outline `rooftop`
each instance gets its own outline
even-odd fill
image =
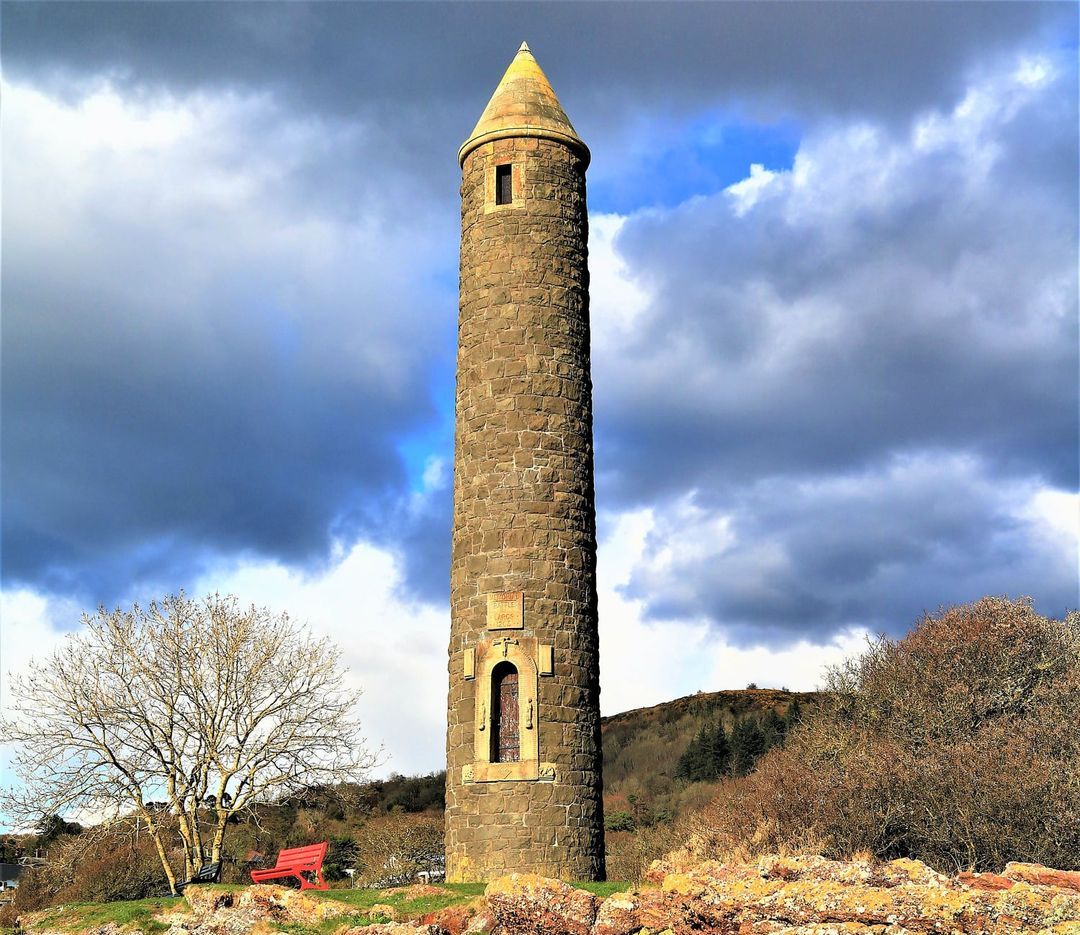
[[[499,83],[474,129],[459,151],[459,163],[463,163],[467,155],[478,146],[494,140],[512,137],[529,136],[553,139],[578,149],[588,162],[590,152],[569,121],[550,84],[527,44],[523,42]]]

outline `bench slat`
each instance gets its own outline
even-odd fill
[[[275,866],[271,868],[251,871],[252,882],[257,882],[289,876],[295,876],[301,881],[301,889],[313,888],[326,890],[328,886],[322,876],[321,866],[328,847],[328,841],[323,843],[296,848],[283,849],[279,854]],[[303,872],[314,873],[317,882],[313,884],[303,876]]]

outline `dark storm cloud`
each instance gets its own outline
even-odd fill
[[[784,645],[800,638],[825,643],[839,630],[854,626],[901,635],[923,612],[993,594],[1027,595],[1037,585],[1039,604],[1049,613],[1077,606],[1075,559],[1063,542],[1048,540],[1036,517],[1023,515],[1032,489],[994,477],[973,461],[938,457],[895,460],[879,471],[794,483],[785,478],[769,478],[731,492],[719,514],[691,500],[667,512],[651,535],[646,560],[626,590],[631,596],[643,598],[655,619],[705,618],[720,622],[733,643]],[[725,535],[716,533],[716,515],[725,516]]]
[[[443,258],[440,223],[419,207],[409,227],[380,216],[377,191],[344,212],[294,197],[326,146],[349,141],[351,130],[297,120],[256,98],[129,106],[105,92],[79,108],[65,108],[29,89],[11,89],[4,116],[20,131],[5,138],[3,436],[4,573],[6,580],[111,601],[139,583],[176,588],[223,556],[262,556],[302,565],[326,556],[333,538],[385,537],[407,483],[398,443],[435,420],[428,375],[430,360],[451,352],[454,290],[431,275]],[[247,152],[256,137],[267,156]]]
[[[453,386],[429,379],[452,368],[457,236],[457,151],[519,41],[529,40],[595,157],[589,181],[600,192],[678,119],[721,110],[807,129],[811,154],[837,163],[834,184],[800,221],[794,196],[734,219],[723,194],[630,219],[618,246],[655,299],[628,345],[596,353],[600,505],[669,507],[694,490],[698,510],[730,521],[752,556],[768,541],[791,563],[769,592],[735,564],[714,580],[691,556],[665,574],[650,564],[633,585],[663,613],[708,616],[751,641],[811,607],[810,631],[821,636],[866,610],[856,586],[909,539],[932,549],[936,526],[875,540],[861,525],[815,552],[804,530],[830,516],[788,490],[796,515],[770,513],[760,491],[835,476],[879,477],[906,451],[973,452],[985,477],[1075,481],[1075,409],[1060,402],[1077,346],[1073,320],[1042,315],[1056,288],[1065,307],[1076,298],[1061,278],[1075,260],[1075,96],[1042,96],[971,146],[1003,149],[983,184],[970,184],[971,162],[948,146],[889,176],[895,196],[863,207],[875,180],[843,169],[876,166],[921,114],[953,107],[971,81],[997,74],[1022,51],[1075,43],[1075,9],[1063,4],[7,4],[2,35],[5,81],[68,104],[67,116],[40,114],[41,126],[4,101],[3,573],[6,581],[107,599],[141,580],[173,587],[222,559],[255,554],[308,565],[326,559],[331,539],[373,538],[402,554],[413,593],[435,601],[445,598],[450,492],[442,486],[413,501],[400,442],[430,429]],[[171,109],[193,123],[175,143],[110,147],[106,115],[95,147],[82,140],[94,112],[66,138],[40,128],[68,120],[107,87],[137,112]],[[940,594],[924,551],[913,551],[904,583],[868,594]],[[884,147],[861,149],[839,131],[864,123],[877,129]],[[949,547],[963,531],[960,519],[937,530]],[[867,515],[894,520],[884,492]],[[1005,552],[982,550],[980,561],[998,569]],[[1003,517],[1011,504],[985,502],[986,516]],[[843,582],[843,601],[822,590],[830,579]],[[835,491],[827,502],[843,516],[850,506]],[[675,535],[660,521],[653,546]]]
[[[395,529],[392,544],[401,561],[408,589],[414,597],[434,603],[446,603],[449,598],[449,577],[447,573],[450,558],[452,514],[452,490],[448,481],[428,495],[415,509],[405,511]]]
[[[579,130],[599,154],[593,174],[619,167],[619,148],[645,112],[668,117],[734,104],[759,116],[853,114],[902,119],[960,91],[967,71],[1026,40],[1053,40],[1070,32],[1071,13],[1060,4],[1014,3],[826,3],[773,6],[757,3],[687,4],[651,3],[625,4],[285,4],[27,3],[6,5],[3,44],[6,71],[15,81],[25,77],[71,95],[88,75],[105,75],[127,87],[145,91],[238,88],[267,90],[300,112],[370,119],[387,158],[403,162],[453,190],[456,182],[451,153],[473,124],[503,64],[523,38],[528,39],[552,77]]]
[[[646,559],[628,588],[654,615],[712,619],[744,641],[785,639],[796,633],[823,640],[843,626],[906,627],[920,609],[993,592],[1031,593],[1046,612],[1058,614],[1077,604],[1076,543],[1054,542],[1030,515],[1030,500],[1041,487],[1074,492],[1078,479],[1077,164],[1076,69],[1072,55],[1054,55],[985,75],[955,107],[925,113],[902,129],[869,122],[827,127],[805,138],[791,171],[749,180],[734,191],[628,219],[616,243],[651,301],[626,337],[602,347],[596,375],[601,486],[613,507],[665,504]],[[678,512],[692,490],[690,519]],[[735,537],[730,554],[716,530]]]
[[[653,293],[653,304],[615,356],[601,360],[597,391],[612,437],[608,458],[614,493],[625,500],[767,473],[825,473],[871,462],[895,450],[961,448],[1061,487],[1074,487],[1077,475],[1076,416],[1077,335],[1075,266],[1077,190],[1075,96],[1069,121],[1053,93],[1033,95],[1004,81],[984,88],[974,106],[993,110],[986,118],[951,116],[895,134],[873,124],[827,132],[805,141],[793,172],[782,174],[741,217],[728,193],[632,218],[617,242],[635,276]],[[1016,174],[1013,159],[1024,160],[1031,137],[1050,156],[1026,175]],[[940,133],[940,144],[918,141]]]

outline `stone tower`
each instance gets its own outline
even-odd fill
[[[569,880],[604,879],[597,613],[585,173],[590,157],[527,45],[522,44],[460,154],[462,207],[447,748],[446,867],[448,881],[483,881],[510,871],[528,871]]]

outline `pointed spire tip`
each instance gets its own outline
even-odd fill
[[[459,151],[459,163],[463,164],[465,156],[482,143],[511,137],[543,137],[561,142],[580,151],[588,158],[588,149],[577,134],[562,108],[550,84],[531,51],[527,42],[522,42],[517,53],[507,68],[472,133]]]

